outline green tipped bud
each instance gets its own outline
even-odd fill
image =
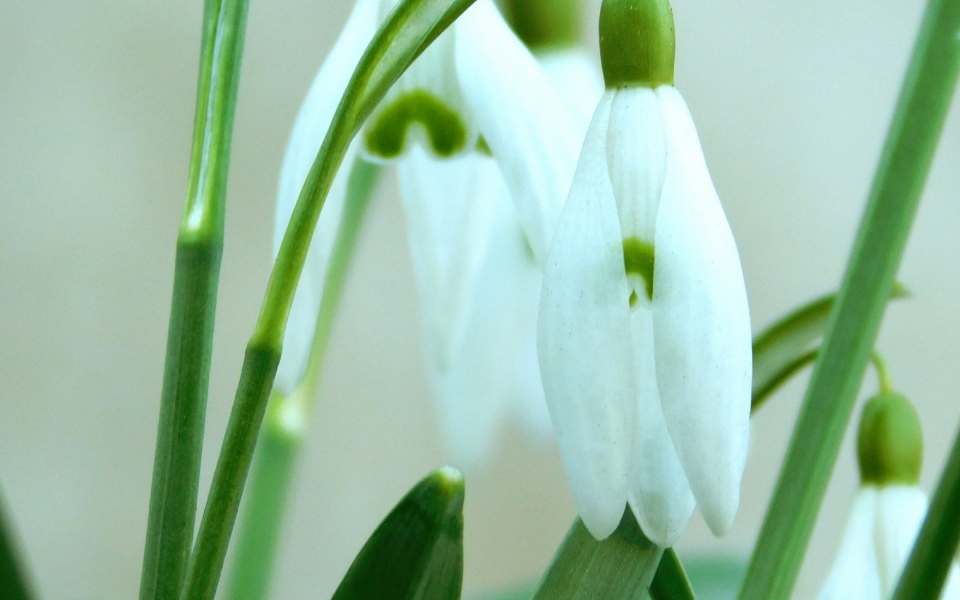
[[[904,396],[896,393],[881,393],[869,400],[864,407],[859,428],[857,449],[862,483],[880,485],[900,484],[915,485],[919,483],[923,454],[923,440],[921,424],[915,408]]]
[[[580,0],[507,0],[504,4],[504,11],[511,26],[516,34],[528,48],[534,51],[555,48],[566,48],[578,46],[581,40]]]
[[[602,66],[607,89],[638,86],[655,88],[660,85],[672,85],[674,80],[675,46],[675,30],[672,10],[668,0],[604,0],[601,8],[600,21],[600,48]]]

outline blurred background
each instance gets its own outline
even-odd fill
[[[135,598],[140,574],[172,279],[175,237],[185,191],[194,106],[202,2],[181,0],[0,0],[0,485],[41,596],[50,599]],[[839,283],[924,5],[921,0],[863,0],[798,2],[673,0],[678,32],[677,84],[695,116],[710,167],[741,251],[755,330]],[[446,463],[423,370],[418,309],[401,211],[392,174],[387,174],[369,215],[325,365],[318,406],[294,490],[274,589],[277,598],[327,598],[366,538],[394,503],[426,472]],[[201,489],[209,484],[241,364],[269,273],[276,180],[288,133],[302,98],[353,4],[348,0],[252,1],[237,114]],[[916,296],[889,309],[879,343],[898,387],[917,404],[928,447],[921,483],[932,490],[960,419],[960,234],[960,108],[954,103],[900,275]],[[469,594],[539,578],[576,514],[555,445],[526,440],[518,427],[506,427],[492,463],[467,470],[465,591]],[[781,391],[753,420],[752,443],[738,519],[726,539],[715,540],[697,515],[678,548],[683,557],[725,554],[746,557],[758,530],[804,389],[805,375]],[[857,483],[851,435],[847,435],[795,596],[813,598],[832,559]],[[588,42],[595,49],[599,0],[589,0],[583,9]],[[864,395],[876,391],[875,378],[867,373]]]

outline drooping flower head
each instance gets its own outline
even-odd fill
[[[867,402],[862,413],[858,435],[857,453],[861,482],[835,561],[819,596],[819,600],[883,600],[891,597],[917,537],[928,508],[928,498],[919,485],[923,454],[923,441],[920,420],[912,404],[902,395],[890,392],[877,395]],[[960,599],[960,568],[953,564],[941,598],[952,600]]]
[[[547,260],[541,300],[538,347],[545,392],[567,473],[583,521],[594,536],[602,540],[616,528],[628,503],[646,535],[660,545],[671,545],[683,531],[696,502],[711,529],[719,535],[730,527],[738,505],[740,480],[746,460],[752,370],[750,324],[744,283],[735,243],[709,175],[689,110],[673,85],[675,38],[672,12],[667,0],[604,0],[600,20],[601,57],[607,90],[594,113],[569,195]]]
[[[422,303],[431,380],[445,420],[461,426],[443,428],[454,433],[452,447],[466,449],[456,458],[481,454],[498,415],[496,410],[473,410],[472,399],[496,403],[518,386],[539,392],[539,376],[532,347],[518,352],[512,342],[524,338],[523,327],[511,328],[510,322],[526,322],[526,338],[533,336],[540,270],[573,173],[581,132],[534,57],[512,33],[490,0],[478,0],[413,63],[374,111],[352,146],[327,200],[291,312],[276,385],[288,395],[303,378],[332,246],[341,215],[351,161],[363,159],[396,165],[418,289]],[[285,160],[278,205],[277,238],[279,243],[300,188],[351,73],[379,23],[396,3],[392,0],[359,0],[338,42],[317,77],[298,119]],[[514,308],[514,296],[526,298],[527,309]],[[515,264],[504,264],[504,256],[523,258]]]

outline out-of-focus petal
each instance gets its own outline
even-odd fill
[[[874,543],[877,503],[877,490],[873,487],[864,487],[858,492],[841,541],[836,558],[824,585],[817,600],[878,600],[882,598]]]
[[[457,73],[465,96],[483,136],[499,164],[538,263],[543,264],[573,175],[580,138],[574,121],[533,57],[511,31],[490,0],[478,0],[455,24],[455,49]]]
[[[752,369],[751,329],[745,287],[735,242],[707,170],[693,122],[682,98],[671,86],[659,88],[668,136],[668,169],[656,225],[653,313],[657,380],[666,421],[695,498],[708,525],[717,536],[725,533],[731,525],[739,503],[740,483],[747,455]]]
[[[603,98],[588,131],[577,172],[547,260],[539,311],[538,352],[546,399],[571,487],[584,524],[597,539],[604,539],[616,529],[626,506],[634,392],[633,369],[627,287],[623,264],[623,253],[612,190],[607,173],[604,148],[611,98]]]
[[[343,92],[364,50],[376,31],[379,5],[378,0],[359,0],[349,18],[340,36],[317,75],[297,116],[281,169],[274,235],[274,256],[278,252],[281,241],[307,175],[315,159]],[[356,152],[356,146],[352,144],[331,187],[318,223],[294,299],[284,337],[284,347],[276,378],[276,387],[288,396],[297,387],[304,376],[314,335],[327,269],[343,209],[347,183]]]
[[[534,54],[550,82],[560,94],[562,100],[570,111],[575,123],[582,132],[586,131],[594,111],[605,90],[603,79],[598,63],[579,47],[559,50],[547,50]]]
[[[919,487],[904,485],[888,485],[880,488],[878,492],[875,543],[878,569],[883,597],[890,597],[893,593],[920,529],[928,508],[927,496]]]
[[[518,414],[524,427],[541,438],[550,434],[551,426],[543,394],[536,354],[536,325],[541,276],[524,238],[506,187],[495,167],[490,177],[499,183],[499,190],[490,185],[497,208],[486,253],[477,278],[462,344],[448,369],[434,369],[435,395],[438,399],[446,444],[454,463],[467,467],[481,463],[491,456],[500,423],[512,413]]]
[[[634,237],[653,245],[656,220],[667,169],[667,139],[663,113],[660,100],[656,92],[649,88],[638,87],[618,90],[612,105],[607,145],[606,149],[611,181],[616,199],[623,238]]]
[[[414,271],[417,280],[428,342],[434,363],[441,369],[447,369],[462,340],[476,280],[490,237],[490,228],[496,207],[496,198],[503,186],[494,161],[477,153],[440,161],[433,158],[418,144],[397,165],[401,199],[404,205]]]
[[[665,423],[657,387],[654,358],[652,313],[642,305],[633,310],[631,314],[637,393],[637,408],[634,422],[633,447],[630,458],[630,504],[642,529],[648,538],[659,546],[668,547],[673,545],[684,531],[695,506],[694,499]]]
[[[941,594],[941,600],[960,600],[960,567],[955,560],[951,565],[948,576]]]

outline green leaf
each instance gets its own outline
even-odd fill
[[[929,508],[928,512],[894,595],[894,600],[934,600],[939,598],[960,542],[960,432],[958,432],[954,445]]]
[[[535,600],[587,599],[623,600],[643,598],[659,565],[663,549],[650,542],[643,534],[631,511],[628,507],[615,533],[603,541],[596,541],[578,517],[557,552],[535,596]]]
[[[828,322],[827,331],[767,514],[739,598],[753,600],[786,600],[791,594],[873,349],[898,270],[960,72],[960,0],[931,0],[928,4],[919,35],[853,249],[835,305]]]
[[[837,295],[827,295],[810,302],[776,322],[755,338],[753,345],[753,393],[752,410],[756,411],[770,395],[792,376],[816,358],[815,343],[825,332],[830,313],[834,306]],[[909,289],[897,282],[891,295],[891,300],[909,297]]]
[[[169,323],[166,355],[140,591],[140,600],[165,600],[178,597],[187,570],[196,519],[200,470],[215,313],[223,242],[226,191],[233,125],[248,5],[248,0],[208,0],[205,6],[194,132],[186,203],[178,235],[172,304]]]
[[[30,600],[33,596],[30,591],[22,562],[17,547],[12,525],[7,519],[2,501],[0,501],[0,597],[4,600]]]
[[[650,597],[654,600],[694,600],[696,596],[682,564],[673,548],[669,548],[665,550],[649,589]]]
[[[460,600],[463,571],[463,520],[464,482],[459,472],[448,467],[434,472],[417,484],[384,519],[358,554],[333,596],[333,600]]]
[[[181,600],[212,600],[215,595],[253,454],[279,361],[284,331],[295,292],[324,202],[352,139],[378,102],[409,65],[441,32],[472,4],[474,0],[402,0],[384,22],[364,53],[348,85],[298,199],[272,271],[258,321],[248,344],[234,403],[181,596]]]

